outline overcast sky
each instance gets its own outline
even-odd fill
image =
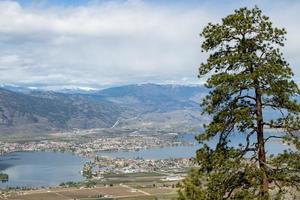
[[[233,12],[234,9],[244,6],[252,7],[257,5],[269,16],[276,26],[286,28],[288,32],[286,45],[284,53],[295,73],[295,79],[300,81],[300,22],[300,1],[278,1],[274,0],[242,1],[229,0],[203,1],[154,1],[131,0],[127,1],[114,1],[52,0],[47,1],[35,0],[4,1],[0,0],[0,83],[7,83],[32,86],[66,87],[77,86],[98,88],[110,86],[144,82],[187,84],[202,82],[196,78],[199,63],[205,60],[205,55],[201,54],[199,33],[208,22],[219,22],[221,18]]]

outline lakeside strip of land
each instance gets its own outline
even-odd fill
[[[177,139],[174,135],[165,136],[161,137],[144,135],[129,135],[127,136],[113,137],[101,136],[81,141],[77,138],[66,141],[58,141],[57,138],[54,140],[49,139],[36,141],[20,142],[6,142],[0,141],[0,155],[2,155],[14,152],[41,151],[68,152],[78,155],[88,157],[93,157],[99,152],[134,151],[139,151],[144,149],[155,148],[160,148],[170,146],[174,146],[193,145],[193,143]]]

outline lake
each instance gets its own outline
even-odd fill
[[[0,183],[0,187],[5,187],[9,186],[30,187],[53,186],[58,185],[62,182],[71,181],[77,181],[84,180],[80,173],[81,168],[82,170],[83,164],[89,159],[82,157],[78,156],[68,153],[44,152],[17,152],[15,153],[11,153],[0,157],[0,170],[4,173],[9,174],[9,181],[4,183]]]
[[[15,153],[11,153],[0,157],[0,171],[9,175],[9,181],[5,183],[0,183],[1,188],[9,186],[16,187],[33,187],[52,186],[56,186],[63,182],[70,181],[80,181],[85,179],[79,173],[82,168],[84,163],[89,159],[68,153],[46,152],[17,152]],[[114,157],[119,157],[132,158],[141,157],[145,159],[161,159],[172,158],[191,157],[195,156],[195,153],[199,146],[194,139],[194,135],[190,134],[179,136],[184,140],[196,143],[194,146],[178,146],[146,149],[139,151],[100,152],[99,155]],[[268,154],[277,154],[288,148],[288,146],[277,143],[273,143],[266,146]],[[243,139],[240,135],[231,138],[234,144],[242,143]],[[213,140],[209,145],[214,146],[217,140]]]
[[[99,152],[98,155],[101,156],[117,157],[130,158],[136,158],[138,157],[146,159],[158,159],[177,158],[194,157],[196,151],[200,146],[195,140],[195,134],[186,134],[179,136],[179,140],[180,139],[196,144],[192,146],[176,146],[159,148],[155,148],[145,149],[138,151],[128,151],[106,152]],[[278,154],[291,147],[281,144],[279,141],[277,142],[274,141],[266,144],[266,150],[268,155],[273,154]],[[239,134],[235,134],[230,138],[234,147],[241,143],[244,144],[244,137]],[[217,145],[217,140],[216,138],[208,143],[211,147]],[[256,141],[252,136],[251,141]]]

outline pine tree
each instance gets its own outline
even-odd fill
[[[293,72],[283,57],[281,50],[284,45],[286,30],[274,27],[267,16],[263,15],[260,8],[256,7],[252,9],[242,8],[222,19],[221,23],[215,24],[209,23],[200,35],[203,39],[202,50],[209,53],[207,61],[199,66],[199,77],[207,77],[206,87],[210,88],[210,93],[205,97],[201,104],[204,114],[210,115],[212,119],[210,123],[204,126],[204,132],[195,138],[202,144],[200,149],[196,152],[196,158],[199,168],[192,170],[188,176],[181,184],[181,188],[179,192],[179,199],[206,199],[210,200],[229,199],[283,199],[289,195],[299,193],[300,179],[300,150],[299,138],[300,120],[299,116],[300,106],[296,100],[300,92],[296,83],[292,80]],[[288,149],[283,152],[273,156],[267,156],[265,145],[276,141],[284,142],[290,145]],[[231,139],[234,135],[243,138],[244,142],[238,145],[232,144]],[[207,145],[207,142],[216,138],[218,141],[216,146]]]

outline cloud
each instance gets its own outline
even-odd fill
[[[147,82],[174,83],[184,83],[201,82],[196,79],[198,65],[206,56],[201,54],[199,34],[204,25],[211,21],[215,22],[225,15],[232,12],[234,6],[242,6],[246,3],[221,5],[217,2],[209,4],[198,4],[194,2],[190,4],[181,5],[151,3],[147,1],[116,1],[94,2],[82,5],[70,6],[63,6],[51,5],[45,6],[33,5],[25,6],[13,1],[0,1],[0,82],[5,82],[17,84],[38,85],[71,85],[96,87],[100,86]],[[274,18],[277,24],[287,27],[289,31],[289,36],[293,41],[288,43],[286,52],[293,65],[300,64],[298,57],[300,39],[297,35],[300,29],[296,25],[297,9],[299,5],[293,5],[292,10],[286,3],[283,7],[276,3],[271,9],[265,9],[267,14]],[[300,77],[300,70],[295,69],[297,77]],[[280,13],[283,18],[278,17],[276,12],[280,9]]]

